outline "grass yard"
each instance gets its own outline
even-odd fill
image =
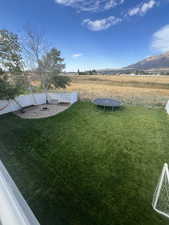
[[[4,162],[13,178],[40,221],[41,225],[164,225],[169,223],[169,221],[156,213],[152,210],[151,203],[154,190],[156,185],[164,162],[169,162],[169,118],[162,108],[150,109],[139,106],[127,106],[122,110],[114,112],[105,112],[96,108],[95,106],[87,102],[79,102],[66,111],[56,116],[47,119],[31,120],[26,120],[18,118],[11,114],[0,117],[0,157]]]

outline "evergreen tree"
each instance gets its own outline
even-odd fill
[[[21,49],[20,44],[18,40],[18,36],[15,34],[6,30],[0,30],[0,99],[13,99],[13,98],[21,93],[23,81],[21,78],[22,74],[22,64]]]

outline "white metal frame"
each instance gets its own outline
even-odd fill
[[[0,160],[0,224],[3,225],[40,225],[38,221],[31,210],[21,194],[19,190],[10,176],[2,162]]]
[[[168,185],[169,183],[169,172],[168,165],[166,162],[163,167],[159,182],[156,188],[156,190],[154,194],[152,205],[153,209],[158,213],[168,218],[169,218],[169,214],[166,213],[157,208],[158,198],[159,200],[160,195],[161,187],[162,189],[163,180],[165,177],[166,174]]]

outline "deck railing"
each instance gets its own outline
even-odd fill
[[[0,160],[0,224],[3,225],[40,225],[38,221],[34,215],[32,211],[24,199],[19,190],[10,176],[8,172],[2,162]]]

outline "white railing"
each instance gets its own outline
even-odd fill
[[[0,160],[0,224],[3,225],[40,225],[38,221],[34,215],[32,211],[24,199],[19,190],[10,176],[2,162]]]
[[[28,107],[26,106],[45,104],[46,102],[46,95],[43,93],[39,93],[35,94],[23,95],[16,97],[16,101],[12,100],[6,101],[8,100],[0,100],[0,115],[19,110],[21,108],[20,105],[23,107]],[[73,104],[74,103],[78,101],[78,94],[77,92],[74,92],[70,93],[48,93],[48,98],[51,99],[57,100],[60,102],[65,102]]]
[[[165,109],[168,115],[169,113],[169,101],[168,101],[165,107]]]

